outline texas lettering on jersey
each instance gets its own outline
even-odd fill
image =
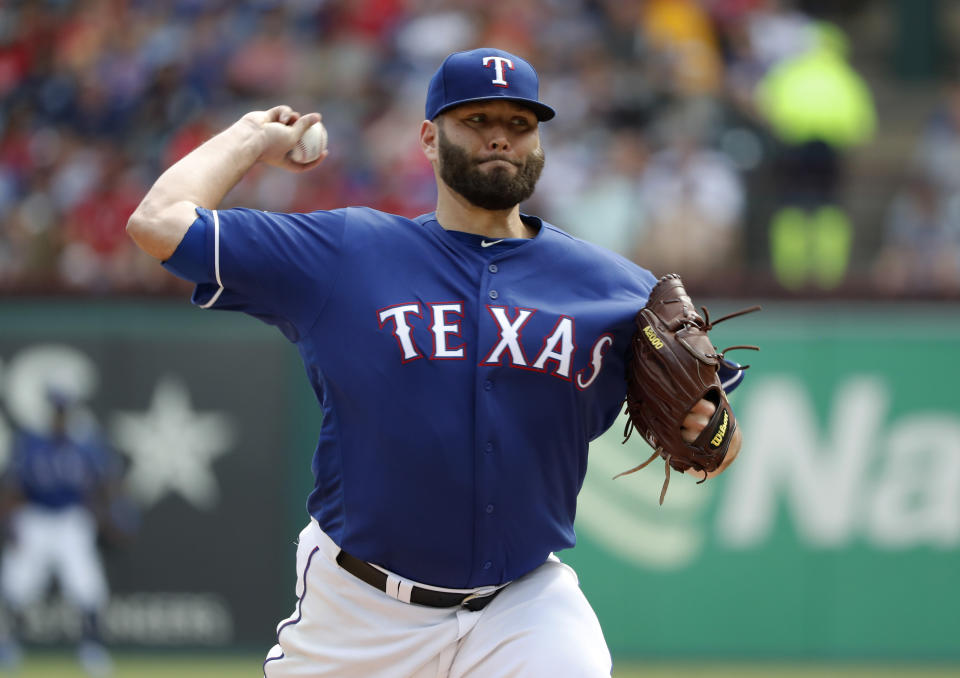
[[[497,329],[497,342],[486,351],[480,361],[481,365],[505,365],[516,368],[546,373],[568,381],[574,380],[578,388],[587,389],[601,371],[604,355],[614,340],[611,334],[603,334],[591,345],[590,365],[572,374],[572,367],[576,350],[575,321],[572,317],[562,315],[548,334],[544,337],[540,350],[531,358],[525,351],[521,342],[524,326],[538,312],[534,309],[522,308],[488,305],[485,307]],[[426,357],[431,360],[462,360],[466,358],[465,343],[462,338],[460,325],[464,314],[464,302],[427,303],[425,308],[417,301],[390,306],[378,311],[379,328],[391,331],[399,348],[401,362],[406,363]],[[414,324],[424,323],[429,327],[432,337],[431,351],[425,354],[413,337]]]

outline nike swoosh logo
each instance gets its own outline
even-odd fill
[[[482,240],[481,242],[481,246],[485,248],[496,244],[502,242],[503,238],[499,240],[491,241]]]

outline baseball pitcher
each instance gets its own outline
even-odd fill
[[[295,609],[281,624],[263,667],[264,677],[425,677],[610,676],[611,659],[596,616],[578,586],[577,575],[554,554],[574,545],[575,503],[586,473],[588,444],[612,425],[625,399],[627,369],[638,329],[635,320],[658,281],[650,272],[518,209],[533,192],[545,161],[538,128],[556,115],[539,97],[538,75],[526,60],[498,49],[482,48],[447,56],[429,83],[419,143],[437,178],[437,211],[410,219],[359,206],[297,215],[217,206],[252,166],[260,162],[298,172],[313,169],[327,154],[299,164],[288,154],[321,115],[297,113],[285,105],[249,113],[162,173],[130,219],[127,230],[139,246],[175,274],[196,283],[192,302],[203,308],[243,311],[277,327],[298,349],[317,400],[322,426],[312,465],[314,488],[306,502],[310,521],[299,537]],[[736,366],[708,349],[704,397],[694,397],[668,425],[670,438],[641,422],[642,433],[672,465],[676,458],[674,438],[692,449],[718,440],[709,464],[691,463],[688,470],[699,478],[722,472],[737,455],[742,441],[718,378],[736,379]],[[706,330],[696,313],[681,312],[657,341]]]

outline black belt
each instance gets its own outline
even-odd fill
[[[502,587],[482,594],[441,591],[420,587],[413,585],[410,594],[410,603],[439,608],[464,607],[472,611],[482,610],[491,602],[502,589]],[[342,550],[336,557],[336,562],[347,572],[375,588],[386,593],[388,575],[382,571],[366,562]]]

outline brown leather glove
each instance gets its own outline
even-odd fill
[[[659,455],[665,459],[666,479],[659,499],[662,506],[670,476],[670,467],[682,472],[691,468],[704,473],[703,481],[723,463],[737,424],[718,376],[720,362],[735,369],[747,369],[724,359],[726,351],[739,348],[759,349],[753,346],[737,346],[718,351],[706,334],[718,322],[760,309],[756,306],[727,315],[711,323],[707,310],[703,307],[704,317],[698,314],[678,274],[669,274],[662,277],[651,291],[646,305],[635,317],[636,330],[632,342],[632,355],[628,365],[626,407],[629,418],[625,431],[625,443],[635,427],[655,451],[644,463],[617,476],[625,475],[644,468]],[[717,407],[708,424],[692,444],[682,440],[681,433],[683,419],[701,398],[713,403]]]

